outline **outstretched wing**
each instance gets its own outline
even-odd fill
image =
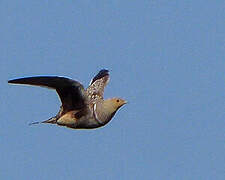
[[[12,80],[8,81],[8,83],[29,85],[40,86],[48,88],[55,89],[59,96],[61,100],[63,109],[63,114],[71,110],[78,110],[83,108],[87,106],[88,100],[85,89],[84,89],[83,85],[78,82],[68,78],[63,77],[51,76],[38,76],[34,77],[29,77],[17,79]]]
[[[105,87],[109,81],[109,72],[108,70],[102,69],[92,80],[90,83],[89,87],[87,89],[87,93],[89,98],[92,102],[98,99],[103,99],[104,89]]]

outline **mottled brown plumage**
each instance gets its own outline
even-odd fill
[[[103,69],[94,77],[89,86],[85,91],[84,86],[77,81],[67,78],[63,77],[51,76],[41,76],[21,78],[8,81],[9,83],[30,85],[39,86],[55,89],[59,96],[62,103],[59,111],[57,115],[47,120],[40,123],[48,123],[55,124],[72,128],[77,129],[86,129],[97,128],[102,126],[109,122],[115,114],[117,110],[125,104],[126,104],[126,101],[120,98],[103,99],[104,89],[109,81],[109,74],[108,70]]]

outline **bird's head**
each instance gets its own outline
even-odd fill
[[[119,98],[109,98],[111,99],[106,99],[104,102],[104,106],[106,109],[112,113],[116,112],[117,110],[125,104],[127,103],[127,101],[123,99]]]

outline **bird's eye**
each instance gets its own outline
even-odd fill
[[[117,102],[119,102],[119,99],[117,99]]]

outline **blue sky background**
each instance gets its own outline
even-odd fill
[[[86,180],[101,179],[113,180],[118,179],[146,179],[161,180],[166,179],[181,180],[209,180],[214,179],[225,180],[225,48],[225,24],[224,1],[197,0],[181,1],[162,0],[144,1],[134,0],[94,1],[88,0],[68,1],[0,0],[0,34],[1,38],[0,49],[0,95],[0,175],[1,179],[31,179],[35,180],[46,179],[82,179]],[[28,126],[29,122],[45,120],[57,113],[60,106],[60,102],[55,92],[44,88],[8,85],[7,80],[19,77],[38,75],[57,75],[69,77],[81,81],[86,87],[90,80],[102,67],[110,70],[111,80],[105,91],[105,98],[116,96],[124,98],[130,102],[120,110],[109,124],[102,128],[94,130],[73,130],[52,125],[44,125]]]

